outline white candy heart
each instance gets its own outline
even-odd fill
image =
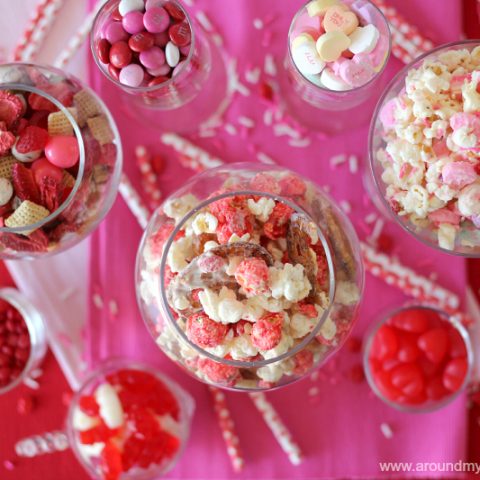
[[[300,72],[304,75],[315,75],[320,73],[324,69],[326,64],[320,58],[316,49],[315,42],[305,42],[294,48],[292,52],[293,60]]]
[[[374,25],[370,24],[363,27],[359,27],[348,37],[351,39],[351,43],[349,49],[352,53],[357,54],[363,53],[367,54],[373,51],[377,44],[380,35],[378,29]]]
[[[118,7],[120,15],[123,17],[128,13],[132,11],[143,11],[145,7],[145,3],[144,0],[121,0]]]
[[[104,383],[97,388],[95,392],[95,397],[99,407],[100,416],[109,428],[114,429],[123,425],[124,421],[124,414],[121,402],[115,389],[108,383]]]
[[[331,69],[327,68],[327,69],[323,70],[322,74],[320,78],[321,81],[324,86],[325,87],[331,90],[338,91],[342,91],[349,90],[352,88],[339,77],[335,75]]]

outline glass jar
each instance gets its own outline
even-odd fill
[[[473,366],[473,349],[469,334],[458,318],[432,306],[421,304],[408,304],[383,315],[367,335],[364,345],[363,362],[367,380],[372,390],[383,402],[398,410],[415,413],[430,412],[444,407],[456,399],[467,387]]]
[[[333,134],[365,124],[370,118],[382,87],[383,72],[388,62],[391,49],[391,36],[387,20],[379,9],[370,0],[342,0],[341,5],[332,5],[332,8],[340,9],[345,6],[358,17],[361,28],[372,24],[378,33],[378,39],[375,48],[367,53],[354,54],[350,52],[348,56],[342,56],[334,62],[327,62],[321,73],[307,74],[301,71],[295,59],[300,49],[311,46],[313,55],[317,56],[316,41],[324,32],[323,24],[325,12],[320,13],[310,10],[317,0],[306,2],[293,18],[288,35],[288,50],[285,62],[286,76],[283,80],[283,91],[287,106],[294,117],[310,128]],[[339,85],[322,82],[322,76],[330,73]],[[339,71],[346,72],[343,77],[360,79],[350,85],[341,79]],[[316,14],[310,16],[309,11]],[[306,40],[302,41],[305,35]],[[337,90],[333,90],[334,85]]]
[[[8,336],[13,335],[16,337],[14,345],[9,345],[9,352],[1,351],[1,369],[11,369],[13,365],[7,365],[8,357],[17,353],[12,350],[18,347],[23,347],[20,343],[22,334],[27,333],[29,338],[29,354],[21,372],[8,384],[0,388],[0,395],[6,393],[22,383],[41,363],[47,351],[46,331],[41,314],[31,302],[17,290],[12,288],[0,289],[0,302],[4,302],[15,309],[22,317],[26,328],[26,332],[22,329],[18,330],[18,328],[13,332],[9,325],[0,321],[1,335],[8,340]]]
[[[151,218],[138,251],[136,272],[137,298],[145,323],[161,350],[193,376],[207,383],[234,390],[252,391],[276,388],[298,380],[323,363],[341,346],[354,324],[363,288],[363,270],[357,237],[348,219],[326,194],[311,182],[281,167],[246,164],[235,164],[210,170],[194,177],[163,204]]]
[[[28,64],[6,64],[0,66],[0,92],[6,107],[13,94],[24,103],[24,114],[29,115],[28,123],[38,130],[49,134],[49,138],[75,138],[78,146],[78,162],[70,167],[60,168],[53,165],[41,156],[44,151],[33,152],[35,161],[14,153],[21,131],[21,123],[25,118],[18,118],[12,128],[17,138],[17,143],[0,158],[0,175],[5,183],[16,186],[12,199],[0,208],[0,259],[37,258],[58,253],[72,247],[91,233],[110,210],[116,197],[121,174],[122,160],[121,145],[117,128],[111,115],[100,99],[77,79],[55,68]],[[47,173],[38,179],[37,162],[48,164]],[[22,177],[15,171],[17,167],[21,170]],[[52,168],[56,172],[50,176]],[[48,143],[45,149],[47,155]]]
[[[107,39],[122,38],[125,43],[130,41],[133,36],[120,28],[122,17],[118,12],[119,0],[109,0],[99,11],[95,19],[90,38],[91,48],[97,66],[110,82],[127,95],[121,96],[125,106],[125,112],[137,121],[141,120],[146,124],[172,131],[182,132],[196,130],[202,122],[206,122],[220,108],[226,93],[227,79],[224,62],[220,50],[198,23],[177,0],[164,0],[154,3],[158,7],[168,7],[170,11],[177,12],[171,17],[172,27],[177,23],[185,23],[191,36],[190,44],[180,49],[183,58],[178,65],[159,74],[167,65],[163,52],[169,39],[166,31],[155,35],[155,45],[150,48],[156,50],[156,56],[163,57],[157,62],[162,64],[156,71],[142,66],[141,57],[145,52],[134,52],[130,65],[139,65],[144,71],[144,78],[140,86],[133,86],[122,83],[120,77],[121,69],[112,68],[111,64],[102,62],[99,46],[99,42],[106,42],[107,53],[112,45]],[[108,30],[113,22],[120,30],[120,37],[116,31],[112,38]],[[151,35],[144,30],[140,35]]]
[[[387,88],[379,102],[370,127],[369,150],[371,172],[381,201],[390,214],[404,229],[426,245],[444,252],[469,257],[480,257],[480,179],[479,134],[478,107],[478,71],[480,64],[480,45],[478,40],[451,43],[438,48],[420,57],[399,72]]]
[[[74,395],[70,404],[66,424],[68,442],[78,460],[92,478],[101,480],[105,478],[119,478],[127,480],[154,480],[164,475],[174,467],[182,455],[190,434],[190,429],[194,408],[194,402],[190,395],[174,382],[163,375],[155,368],[125,360],[111,360],[101,366],[89,376],[80,389]],[[123,422],[121,427],[112,427],[120,410]],[[121,408],[114,409],[118,399]],[[145,443],[157,441],[154,446]],[[112,393],[115,398],[112,404]]]

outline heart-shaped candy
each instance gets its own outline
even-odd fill
[[[307,4],[306,8],[309,15],[311,17],[323,15],[329,8],[338,4],[338,0],[313,0]]]
[[[344,50],[348,49],[351,42],[349,37],[341,31],[332,31],[326,33],[319,37],[316,43],[316,47],[318,54],[323,61],[328,62],[336,61],[341,55]]]
[[[355,13],[340,6],[332,6],[326,11],[323,25],[326,32],[340,31],[349,36],[359,25],[359,20]]]
[[[367,54],[373,51],[377,44],[380,35],[378,29],[374,25],[370,24],[364,27],[360,27],[356,28],[354,32],[350,35],[351,43],[349,49],[352,53],[357,54],[363,53]]]
[[[346,60],[342,62],[338,69],[338,74],[346,83],[352,87],[359,87],[367,83],[375,74],[374,70],[369,62],[359,61],[358,57],[354,57],[354,59],[350,60]]]
[[[320,73],[325,68],[325,63],[319,56],[316,49],[315,42],[306,41],[306,42],[299,45],[292,49],[292,55],[294,63],[303,75],[315,75]]]

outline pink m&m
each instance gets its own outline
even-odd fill
[[[77,164],[79,157],[79,149],[76,137],[70,136],[56,136],[50,138],[45,148],[45,157],[54,165],[61,168],[70,168]]]
[[[144,25],[147,31],[154,33],[160,33],[166,30],[170,23],[170,18],[167,12],[164,8],[160,7],[153,7],[146,11],[143,20]]]
[[[136,64],[131,64],[121,69],[119,76],[119,81],[123,84],[133,87],[139,87],[142,83],[145,77],[145,74],[143,69],[140,65]]]
[[[136,34],[142,32],[144,28],[143,24],[143,20],[144,16],[140,11],[132,11],[123,17],[122,21],[122,25],[125,31],[131,34]]]
[[[126,41],[129,36],[127,32],[124,29],[121,22],[111,22],[105,29],[105,37],[111,45],[120,41]]]
[[[140,62],[145,68],[154,70],[160,67],[165,64],[165,55],[164,51],[160,48],[155,46],[147,50],[140,53]]]

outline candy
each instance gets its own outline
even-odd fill
[[[330,7],[338,4],[338,0],[313,0],[307,4],[306,8],[309,16],[312,17],[324,15]]]
[[[118,6],[118,10],[121,16],[123,17],[128,13],[134,11],[143,11],[145,7],[144,0],[121,0]]]
[[[318,38],[319,34],[316,39],[311,35],[308,33],[303,32],[303,33],[295,37],[291,44],[291,48],[293,52],[294,51],[300,46],[307,43],[311,43],[311,42],[315,43]]]
[[[332,62],[336,60],[341,56],[342,52],[348,48],[351,42],[349,37],[341,31],[332,31],[324,34],[319,37],[316,43],[316,49],[321,60],[328,62]]]
[[[125,41],[120,41],[113,44],[110,50],[110,63],[115,67],[120,69],[126,66],[131,63],[132,57],[132,52],[128,45]]]
[[[144,16],[144,25],[146,30],[151,33],[159,33],[163,32],[168,28],[170,21],[169,15],[165,9],[161,7],[150,7],[146,12]]]
[[[119,76],[119,80],[121,83],[130,87],[139,87],[142,83],[144,79],[144,71],[142,67],[136,64],[131,64],[121,69]]]
[[[191,341],[202,348],[210,347],[214,347],[222,343],[227,333],[227,326],[211,320],[206,314],[203,313],[199,314],[194,314],[188,318],[186,328],[186,334]]]
[[[424,352],[426,357],[433,363],[440,363],[444,358],[447,352],[448,346],[448,335],[445,329],[441,328],[436,328],[427,331],[418,338],[418,347]]]
[[[325,68],[325,62],[320,57],[318,53],[314,42],[306,41],[292,49],[292,56],[296,66],[303,75],[315,75],[320,73]]]
[[[459,195],[458,200],[458,208],[460,213],[465,217],[476,216],[480,215],[480,183],[476,183],[468,186],[462,189]]]
[[[17,162],[12,169],[12,181],[16,196],[21,200],[29,200],[35,203],[39,203],[39,192],[37,186],[35,182],[34,177],[32,170],[28,169],[23,165]]]
[[[164,51],[160,48],[155,46],[147,50],[140,53],[140,57],[139,58],[142,65],[148,69],[157,69],[161,67],[165,64],[165,60],[166,60]]]
[[[110,42],[105,38],[102,38],[97,41],[95,45],[95,49],[98,57],[102,63],[107,64],[109,63]],[[118,40],[122,40],[124,39],[120,39]]]
[[[251,337],[252,344],[258,348],[259,350],[266,351],[276,347],[280,342],[282,335],[283,314],[269,313],[260,318],[257,322],[255,322],[252,328]]]
[[[79,157],[79,146],[76,137],[66,136],[57,136],[49,139],[49,140],[45,148],[45,157],[54,165],[63,168],[70,168],[77,164]]]
[[[187,47],[191,42],[191,35],[192,37],[190,26],[187,22],[181,22],[172,25],[169,30],[169,38],[176,46],[181,47]]]
[[[375,73],[372,67],[368,62],[368,60],[356,56],[351,60],[344,59],[339,67],[338,72],[343,81],[351,87],[359,87],[367,83],[375,74]]]
[[[131,36],[128,42],[129,47],[135,52],[142,52],[148,50],[154,46],[155,41],[155,37],[151,34],[147,32],[141,32]]]
[[[355,13],[349,11],[345,5],[340,6],[333,6],[327,9],[323,22],[323,26],[326,32],[331,32],[338,31],[343,33],[346,35],[350,35],[358,27],[359,23],[358,18]]]
[[[123,41],[127,41],[129,37],[128,33],[125,30],[121,22],[112,22],[105,28],[105,38],[109,43],[111,45]],[[103,62],[108,64],[108,59],[107,62]]]
[[[110,429],[114,429],[120,427],[124,422],[124,414],[122,405],[115,389],[109,383],[105,383],[100,385],[95,392],[95,399],[99,407],[99,413],[101,418]]]
[[[372,24],[369,24],[364,27],[357,27],[353,33],[349,36],[351,41],[349,49],[353,54],[358,54],[362,53],[367,54],[373,51],[376,46],[380,36],[378,29]]]
[[[443,373],[443,384],[445,388],[451,392],[455,392],[459,390],[462,386],[465,380],[467,374],[468,368],[468,364],[465,358],[454,358],[447,364]]]
[[[126,32],[133,35],[142,32],[144,28],[143,23],[144,15],[139,11],[131,11],[123,17],[122,21],[122,25]]]
[[[4,206],[9,202],[12,197],[13,193],[13,187],[11,182],[6,178],[0,178],[0,206]]]
[[[179,63],[180,59],[180,52],[178,48],[174,43],[170,42],[168,42],[165,49],[165,54],[166,60],[168,65],[173,68],[174,67]]]
[[[186,18],[183,10],[173,2],[167,2],[167,3],[163,5],[163,6],[168,13],[174,20],[178,21],[182,21]]]

